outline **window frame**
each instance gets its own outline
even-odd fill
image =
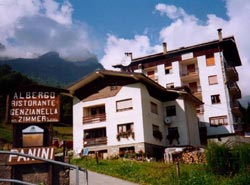
[[[125,99],[116,101],[116,112],[120,112],[129,110],[133,109],[132,98],[127,98],[129,99]],[[124,102],[122,103],[126,102],[126,100],[128,104],[129,103],[132,105],[124,108],[119,109],[118,107],[118,103]],[[131,102],[128,102],[129,101]]]
[[[214,104],[220,104],[221,102],[220,94],[214,94],[216,95],[211,95],[211,103]]]
[[[127,123],[119,124],[117,126],[117,132],[120,133],[131,131],[135,130],[134,129],[134,124],[132,121],[131,123]]]
[[[207,67],[211,66],[215,66],[216,65],[215,62],[214,54],[212,53],[213,54],[206,55],[206,65]]]
[[[226,115],[221,116],[209,117],[209,122],[211,127],[221,126],[226,125],[228,125],[228,119]],[[213,122],[215,123],[212,123]]]
[[[172,74],[173,74],[173,70],[172,65],[168,66],[165,66],[165,75]]]
[[[177,115],[176,106],[174,105],[169,105],[171,106],[166,106],[165,110],[166,108],[166,116],[176,116]],[[174,110],[171,110],[172,109]]]
[[[217,75],[210,75],[210,76],[208,76],[208,83],[209,85],[215,85],[218,84],[218,78]],[[216,80],[214,80],[214,79],[212,80],[212,78],[216,78]],[[211,82],[212,81],[212,82]]]
[[[154,102],[150,102],[150,107],[151,113],[158,114],[158,105],[155,103]]]

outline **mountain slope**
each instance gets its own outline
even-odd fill
[[[20,72],[40,83],[48,85],[59,86],[65,86],[70,84],[74,82],[97,69],[103,69],[103,67],[98,61],[96,57],[89,58],[84,61],[75,62],[71,62],[64,59],[60,58],[59,54],[55,52],[49,52],[37,58],[30,59],[18,58],[16,59],[0,60],[0,65],[6,64],[10,65],[13,70]]]

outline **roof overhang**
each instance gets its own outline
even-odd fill
[[[92,85],[92,88],[95,82],[95,81],[102,80],[104,84],[99,87],[95,87],[97,91],[98,90],[97,88],[101,89],[105,86],[110,85],[111,87],[112,83],[108,84],[106,79],[114,78],[112,79],[116,80],[116,84],[119,84],[119,81],[124,83],[123,84],[123,85],[135,83],[140,83],[144,84],[147,88],[150,95],[162,101],[167,101],[174,100],[180,96],[180,94],[176,91],[170,91],[160,85],[144,75],[144,74],[140,73],[128,72],[113,71],[107,70],[98,70],[88,75],[82,79],[68,87],[69,92],[74,96],[76,96],[81,99],[82,98],[79,92],[83,90],[86,91],[91,88]],[[126,83],[123,82],[126,81]]]
[[[127,66],[123,66],[122,64],[113,65],[114,68],[128,68],[132,66],[137,66],[140,64],[142,64],[158,60],[162,60],[162,59],[166,60],[176,58],[176,56],[191,52],[199,51],[214,48],[218,48],[218,50],[222,51],[229,64],[233,66],[241,66],[241,62],[235,40],[233,36],[229,36],[231,37],[226,37],[221,40],[215,40],[191,46],[178,48],[178,49],[168,51],[167,53],[162,53],[164,52],[153,54],[154,55],[149,55],[142,57],[132,59],[132,60],[131,64]]]

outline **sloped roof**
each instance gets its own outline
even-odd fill
[[[198,104],[202,104],[202,102],[195,97],[189,93],[183,91],[169,90],[168,90],[154,81],[147,77],[143,74],[141,73],[129,72],[125,72],[106,70],[97,70],[78,81],[73,84],[67,88],[72,95],[76,96],[80,99],[82,99],[86,97],[92,93],[94,93],[107,86],[122,85],[120,86],[136,83],[140,83],[144,84],[147,88],[150,95],[162,101],[167,101],[174,100],[180,96],[184,94],[186,94],[189,96],[193,97],[193,100]]]

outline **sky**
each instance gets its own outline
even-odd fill
[[[151,54],[162,52],[162,42],[167,42],[168,50],[176,49],[180,47],[185,47],[213,40],[218,39],[217,29],[222,28],[223,37],[234,36],[242,62],[242,66],[237,68],[240,78],[239,85],[242,91],[242,96],[250,95],[250,87],[247,81],[250,77],[250,38],[249,34],[250,26],[250,0],[211,0],[207,1],[195,0],[164,0],[160,1],[156,0],[0,0],[0,44],[0,56],[22,57],[29,58],[41,55],[49,51],[55,51],[59,52],[60,56],[73,61],[77,61],[96,55],[99,61],[106,69],[113,69],[112,65],[120,63],[124,56],[124,52],[132,52],[134,58]]]

